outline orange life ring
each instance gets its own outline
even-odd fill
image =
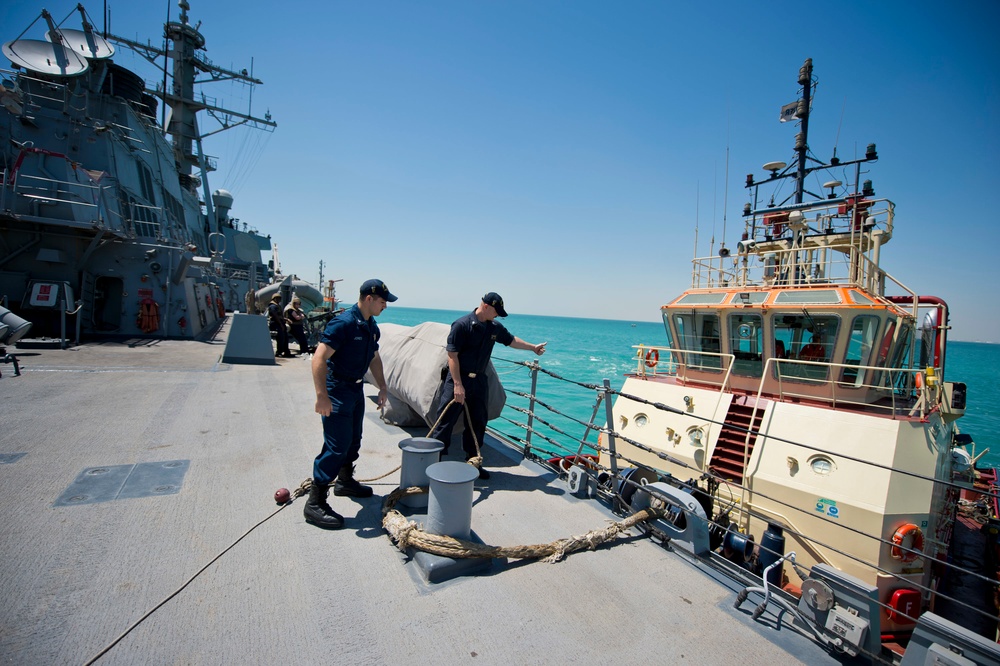
[[[645,358],[645,365],[650,368],[654,368],[657,366],[659,359],[659,353],[657,349],[651,349],[646,353]]]
[[[591,454],[583,454],[579,456],[575,455],[571,455],[563,457],[555,457],[547,459],[549,463],[558,466],[561,471],[568,472],[575,463],[587,469],[596,469],[599,458],[595,455]]]
[[[892,536],[892,545],[890,551],[891,557],[906,563],[914,561],[921,556],[921,552],[910,552],[913,551],[922,551],[924,544],[924,538],[922,532],[919,527],[911,523],[907,523],[898,528]],[[904,550],[902,546],[904,539],[912,534],[912,540],[908,550]]]

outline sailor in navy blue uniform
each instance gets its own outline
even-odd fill
[[[544,354],[546,343],[532,344],[512,335],[495,317],[507,317],[502,298],[496,292],[489,292],[483,298],[481,303],[473,312],[460,318],[453,323],[447,339],[448,373],[445,378],[438,410],[438,423],[429,436],[444,443],[446,453],[450,443],[454,426],[465,413],[463,405],[467,405],[472,426],[471,431],[467,423],[463,435],[463,445],[466,461],[476,456],[476,441],[482,447],[488,416],[489,387],[485,373],[495,342],[517,349],[532,351],[538,355]],[[489,479],[489,473],[481,466],[478,473],[481,479]]]
[[[324,439],[322,450],[315,460],[310,494],[304,509],[305,522],[327,529],[337,529],[343,526],[343,517],[331,509],[327,501],[329,485],[336,478],[334,494],[339,496],[370,497],[374,492],[354,479],[354,462],[359,458],[365,403],[362,384],[366,371],[370,369],[379,389],[378,407],[383,408],[388,395],[381,358],[378,353],[380,333],[374,316],[382,313],[389,303],[398,300],[381,280],[371,279],[361,286],[358,303],[331,320],[321,335],[311,365],[316,397],[315,411],[322,416]]]

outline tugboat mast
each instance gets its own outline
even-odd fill
[[[803,203],[807,153],[808,149],[808,124],[811,102],[811,90],[813,66],[811,58],[807,58],[800,69],[798,83],[803,87],[803,94],[799,102],[796,115],[801,122],[801,131],[796,137],[795,151],[798,157],[795,203],[799,204]]]

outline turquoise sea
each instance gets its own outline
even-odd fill
[[[538,359],[542,368],[579,384],[600,385],[606,377],[615,390],[622,386],[624,372],[636,369],[635,345],[665,345],[666,336],[661,323],[512,314],[501,322],[516,336],[531,343],[548,342],[546,353],[540,358],[531,353],[498,346],[494,349],[493,362],[506,389],[527,393],[531,388],[528,369],[511,362]],[[994,369],[1000,366],[1000,344],[949,342],[946,359],[945,380],[966,382],[967,388],[967,411],[958,423],[961,430],[974,438],[977,453],[990,448],[982,460],[1000,467],[1000,389],[997,385]],[[558,381],[542,374],[537,381],[552,406],[569,415],[568,419],[542,412],[542,417],[555,430],[549,435],[553,441],[569,441],[560,431],[579,440],[587,429],[577,421],[588,422],[594,410],[597,392],[570,383]],[[469,311],[456,311],[410,308],[391,306],[378,318],[379,322],[411,326],[430,321],[448,324]],[[506,408],[502,417],[491,422],[491,426],[506,433],[523,437],[522,431],[509,422],[525,423],[525,416]],[[557,447],[535,439],[533,446],[553,450]],[[527,404],[514,397],[508,400],[508,405]],[[596,422],[604,423],[604,405]],[[549,432],[544,424],[536,424],[540,431]],[[597,441],[592,432],[586,441]]]

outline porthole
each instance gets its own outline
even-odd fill
[[[643,427],[647,425],[648,421],[648,416],[642,413],[640,413],[634,416],[633,421],[636,427]]]
[[[836,470],[836,465],[832,459],[824,455],[815,455],[808,459],[808,463],[813,472],[817,474],[817,475],[826,476]]]

